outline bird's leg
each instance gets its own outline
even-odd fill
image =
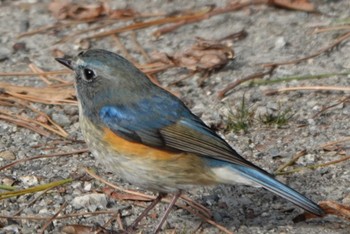
[[[160,221],[157,226],[154,233],[156,234],[157,233],[161,230],[162,226],[166,220],[166,219],[170,212],[172,208],[175,204],[178,199],[181,195],[181,190],[179,190],[174,196],[168,206],[165,212],[161,218]]]
[[[127,229],[128,232],[135,230],[138,224],[149,212],[151,210],[160,202],[162,198],[166,196],[166,194],[164,193],[159,193],[158,195],[146,209],[141,213]]]

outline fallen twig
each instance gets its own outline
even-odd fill
[[[24,118],[21,116],[13,113],[9,114],[2,110],[0,110],[0,119],[1,119],[14,124],[33,131],[43,136],[48,137],[50,136],[50,133],[45,130],[38,127],[37,125],[33,124],[34,123],[40,123],[32,119]]]
[[[90,37],[85,38],[87,39],[94,38],[99,38],[109,36],[113,34],[124,32],[132,30],[136,30],[152,26],[170,23],[177,22],[185,20],[189,20],[202,16],[206,15],[207,12],[213,10],[210,8],[206,8],[196,12],[191,13],[193,14],[181,15],[174,16],[158,19],[152,20],[144,22],[139,22],[126,26],[112,30],[100,33],[98,33]]]
[[[45,233],[45,231],[47,228],[51,223],[63,210],[68,204],[67,202],[64,202],[60,208],[53,216],[49,218],[45,224],[43,226],[40,233],[43,234]]]
[[[6,169],[8,169],[19,163],[23,163],[24,162],[33,160],[38,159],[45,158],[58,157],[67,156],[71,156],[74,154],[79,154],[88,152],[89,151],[86,147],[86,149],[82,149],[69,152],[56,153],[54,154],[40,155],[29,158],[26,158],[15,161],[9,164],[5,165],[1,167],[0,166],[0,171]]]
[[[58,105],[63,104],[67,104],[76,105],[77,101],[76,102],[75,90],[71,83],[63,84],[52,85],[44,87],[19,86],[7,83],[0,82],[0,89],[3,89],[3,92],[14,97],[22,99],[33,102],[37,102],[47,104],[56,104]]]
[[[338,203],[339,202],[331,201],[322,201],[317,204],[322,208],[326,215],[334,215],[336,216],[347,220],[350,221],[350,206]],[[298,222],[313,218],[317,218],[317,216],[313,214],[306,212],[302,214],[293,219],[294,222]]]
[[[282,88],[275,90],[271,90],[264,93],[267,95],[274,95],[281,92],[290,91],[310,90],[325,91],[350,91],[350,87],[331,86],[300,86],[298,87],[290,87]]]
[[[16,118],[14,119],[7,120],[12,123],[12,120],[17,120],[23,122],[25,126],[21,126],[24,127],[30,127],[29,129],[33,130],[32,129],[31,127],[35,128],[35,130],[37,130],[35,125],[38,125],[62,137],[66,138],[69,134],[60,126],[51,119],[47,114],[36,109],[30,105],[28,105],[25,101],[11,97],[1,97],[0,95],[0,101],[5,101],[1,104],[6,105],[8,105],[16,107],[20,106],[24,108],[27,108],[36,113],[41,119],[44,119],[44,121],[40,121],[37,119],[31,119],[21,116],[23,115],[18,115],[8,111],[2,111],[4,115]],[[1,114],[1,109],[0,112]]]
[[[285,171],[276,173],[276,175],[281,175],[290,174],[301,171],[305,169],[314,169],[331,165],[339,163],[350,159],[350,156],[347,156],[340,159],[336,160],[321,164],[305,166],[306,167],[299,167],[295,169],[289,171]]]
[[[8,77],[15,76],[40,76],[57,75],[61,75],[73,73],[73,72],[67,69],[63,69],[65,70],[48,71],[40,72],[0,72],[0,77],[3,76],[10,76]]]
[[[275,68],[276,67],[271,67],[268,71],[255,73],[239,80],[237,80],[227,85],[225,88],[218,92],[218,98],[221,99],[225,97],[227,93],[228,92],[244,82],[256,79],[260,79],[267,75],[271,76]]]
[[[312,119],[316,117],[321,114],[327,110],[337,106],[346,102],[349,100],[350,100],[350,97],[342,97],[340,101],[332,105],[331,105],[324,107],[319,111],[311,117]]]
[[[331,146],[341,143],[345,142],[350,141],[350,137],[345,137],[339,140],[328,142],[324,144],[323,143],[320,147],[323,149],[326,149],[330,147]]]
[[[262,64],[262,66],[267,67],[272,67],[276,66],[292,64],[296,64],[303,61],[316,57],[324,53],[329,51],[338,45],[342,42],[349,38],[350,38],[350,32],[348,32],[344,34],[335,39],[331,44],[313,54],[297,59],[291,60],[291,61],[272,63],[268,63]]]
[[[55,220],[60,219],[66,219],[74,217],[85,217],[91,215],[91,216],[107,214],[114,214],[117,212],[114,210],[102,210],[104,211],[87,212],[75,213],[63,215],[55,217]],[[31,215],[26,216],[22,216],[6,215],[1,215],[0,213],[0,218],[8,219],[23,220],[29,220],[36,221],[47,220],[47,216],[29,216]]]
[[[305,156],[307,152],[306,150],[301,150],[303,151],[300,151],[293,156],[292,159],[279,167],[278,168],[275,172],[275,174],[278,173],[282,172],[284,169],[294,164],[300,157]]]
[[[316,29],[312,32],[315,33],[320,33],[332,31],[343,30],[350,30],[350,25],[336,25],[334,26],[320,27],[314,28]]]

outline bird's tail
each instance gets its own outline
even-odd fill
[[[319,216],[323,216],[324,212],[318,205],[293,189],[275,179],[270,175],[262,171],[257,170],[257,169],[241,165],[233,164],[228,166],[227,164],[223,167],[218,167],[213,170],[222,182],[227,183],[234,183],[236,182],[256,186],[262,187],[286,199],[309,212]]]

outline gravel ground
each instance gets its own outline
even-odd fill
[[[159,75],[159,79],[164,86],[178,94],[185,103],[208,124],[216,127],[226,140],[247,158],[268,171],[273,171],[289,160],[299,151],[306,150],[306,155],[296,162],[296,167],[323,163],[338,159],[350,153],[349,142],[342,143],[337,148],[326,151],[322,149],[323,144],[349,136],[349,124],[350,104],[346,102],[328,109],[317,115],[323,108],[337,103],[349,94],[341,91],[292,91],[269,96],[264,93],[270,89],[299,86],[350,86],[349,76],[332,76],[328,78],[280,83],[250,87],[246,85],[239,86],[223,100],[217,100],[217,92],[236,80],[261,70],[260,63],[290,60],[308,55],[330,44],[333,39],[340,35],[339,30],[318,34],[312,33],[314,25],[329,25],[337,20],[349,17],[350,2],[346,0],[333,1],[313,0],[319,10],[326,14],[316,14],[280,9],[263,5],[249,7],[232,13],[222,14],[200,22],[182,27],[157,39],[151,36],[156,27],[137,31],[137,38],[146,51],[159,51],[171,53],[182,50],[193,43],[196,35],[210,40],[221,38],[244,29],[248,34],[247,38],[234,43],[236,58],[221,70],[210,74],[201,88],[197,85],[199,74],[190,77],[177,85],[168,85],[188,74],[184,69],[171,69]],[[38,193],[2,200],[0,204],[0,215],[12,215],[23,208],[20,215],[52,217],[66,201],[68,205],[60,214],[109,210],[121,210],[124,224],[131,223],[143,209],[137,202],[113,200],[101,192],[105,185],[84,175],[83,167],[95,167],[100,176],[126,188],[138,189],[131,185],[125,184],[114,175],[95,163],[94,158],[88,153],[67,157],[60,157],[27,161],[0,172],[1,184],[12,180],[16,186],[23,188],[67,178],[76,178],[75,182],[53,190],[38,198]],[[210,209],[216,221],[235,233],[350,233],[350,223],[335,217],[321,218],[295,223],[291,220],[303,211],[266,190],[240,186],[219,186],[208,188],[198,187],[188,192],[188,196]],[[75,54],[80,50],[78,41],[70,41],[63,44],[55,44],[62,36],[87,28],[87,24],[76,25],[72,28],[16,39],[17,34],[42,26],[51,25],[57,21],[47,9],[48,1],[0,1],[0,72],[28,71],[28,64],[32,62],[46,70],[63,69],[54,59],[52,51],[57,48],[69,54]],[[314,170],[306,170],[277,178],[316,201],[331,200],[350,205],[350,178],[348,161]],[[0,120],[0,166],[36,155],[71,151],[84,148],[84,144],[68,143],[54,137],[44,137],[27,129]],[[350,44],[349,40],[330,52],[297,64],[281,66],[276,69],[271,79],[279,77],[348,72],[350,68]],[[111,6],[121,8],[128,6],[140,12],[169,12],[186,9],[199,9],[201,5],[215,3],[225,7],[225,1],[155,1],[110,1]],[[82,140],[78,124],[77,107],[66,105],[46,105],[34,103],[34,107],[46,113],[69,133],[69,137]],[[183,233],[219,233],[218,229],[206,223],[201,224],[201,219],[181,209],[177,209],[170,213],[165,229]],[[225,131],[229,118],[230,111],[235,112],[245,96],[246,105],[250,106],[255,118],[246,132]],[[0,221],[0,233],[37,233],[43,226],[46,220],[2,219]],[[100,215],[54,220],[44,233],[60,233],[67,224],[104,225],[111,215]],[[257,119],[265,113],[277,114],[289,109],[294,115],[284,127],[266,126]],[[23,85],[39,86],[44,84],[36,77],[1,77],[0,81]],[[141,225],[144,234],[150,232],[158,220],[154,217],[165,210],[164,204],[157,207]],[[90,41],[90,47],[118,51],[118,47],[111,38]],[[141,58],[130,38],[130,33],[123,33],[120,37],[136,60]],[[114,222],[106,228],[117,231],[118,225]],[[31,114],[13,107],[5,107],[15,112]],[[29,202],[37,198],[37,202],[28,206]],[[66,80],[72,80],[72,76],[67,76]]]

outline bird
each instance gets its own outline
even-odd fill
[[[324,211],[317,204],[303,195],[274,178],[274,176],[244,158],[220,136],[191,111],[179,98],[155,84],[141,71],[126,59],[115,53],[101,49],[91,49],[79,52],[77,56],[71,57],[56,58],[57,61],[75,72],[75,84],[78,102],[80,128],[90,150],[99,163],[109,170],[128,182],[150,191],[157,192],[158,196],[133,223],[130,230],[136,227],[141,220],[166,194],[175,194],[154,232],[159,232],[173,206],[183,191],[189,190],[195,186],[208,186],[220,184],[241,184],[264,188],[300,207],[305,210],[318,216],[324,216]]]

